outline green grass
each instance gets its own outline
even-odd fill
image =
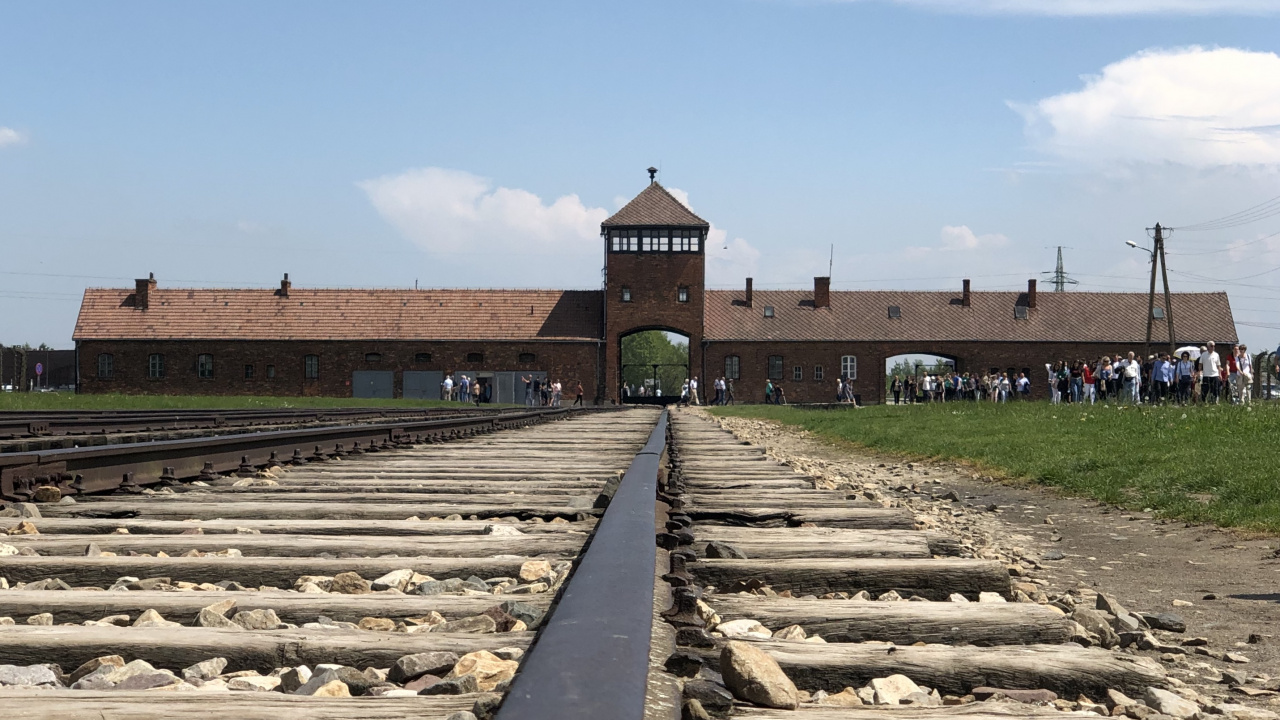
[[[1251,409],[1231,406],[1146,408],[1018,403],[1006,405],[950,403],[904,407],[878,406],[861,409],[815,410],[768,406],[739,406],[713,409],[717,415],[773,419],[811,431],[823,438],[911,459],[963,460],[996,476],[1054,486],[1066,492],[1129,508],[1150,508],[1167,517],[1280,533],[1280,404],[1254,404]]]
[[[0,410],[152,410],[175,409],[265,409],[371,407],[399,408],[466,407],[460,403],[431,400],[311,397],[235,396],[195,396],[47,393],[0,393]]]

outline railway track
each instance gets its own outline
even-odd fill
[[[965,556],[955,539],[918,530],[912,513],[827,490],[692,412],[637,409],[583,414],[541,424],[290,467],[253,477],[227,477],[125,495],[82,496],[74,503],[36,505],[40,517],[7,518],[13,529],[32,524],[38,535],[9,535],[0,568],[11,589],[0,591],[0,613],[16,623],[0,630],[0,664],[0,680],[50,662],[59,665],[40,689],[0,687],[9,716],[28,718],[270,717],[275,718],[529,718],[847,718],[1038,717],[1059,712],[1049,704],[972,703],[974,689],[1053,692],[1063,707],[1108,710],[1108,692],[1138,697],[1169,682],[1159,664],[1136,654],[1082,647],[1082,628],[1053,606],[1014,600],[1006,566]],[[94,662],[123,668],[89,671]]]
[[[0,411],[0,453],[132,443],[258,430],[325,424],[330,425],[397,419],[443,419],[463,417],[494,416],[511,411],[498,408],[477,408],[460,406],[413,409],[373,408],[207,410],[65,411]]]

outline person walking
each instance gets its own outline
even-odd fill
[[[470,383],[470,387],[471,397],[474,403],[478,407],[481,403],[481,390],[480,383],[478,381]]]
[[[700,404],[698,397],[698,385],[699,385],[697,376],[694,376],[689,383],[689,396],[691,404],[696,406]]]
[[[1237,392],[1241,403],[1247,405],[1251,404],[1251,395],[1253,375],[1252,361],[1246,345],[1240,344],[1238,350],[1237,365],[1238,369],[1237,376],[1238,387]]]
[[[733,379],[726,379],[725,383],[726,387],[726,393],[725,404],[730,405],[734,404]]]
[[[578,380],[576,387],[576,398],[573,406],[582,406],[584,397],[584,389],[582,383]]]
[[[1215,343],[1210,341],[1207,345],[1199,360],[1202,384],[1201,391],[1202,400],[1207,403],[1213,401],[1216,405],[1219,401],[1220,387],[1220,375],[1222,368],[1221,361],[1215,350]]]
[[[1191,401],[1192,388],[1194,381],[1195,366],[1190,357],[1190,353],[1185,351],[1181,355],[1176,367],[1177,387],[1177,398],[1178,402],[1184,405]]]
[[[890,389],[894,398],[894,404],[897,405],[901,404],[901,396],[903,388],[902,378],[899,375],[895,374],[891,383]]]
[[[764,395],[766,404],[772,404],[775,390],[774,391],[774,386],[771,380],[766,380]]]

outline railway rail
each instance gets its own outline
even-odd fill
[[[0,558],[0,614],[16,623],[0,631],[1,678],[50,674],[40,689],[0,687],[9,716],[27,718],[424,718],[524,720],[747,717],[761,719],[1040,718],[1058,711],[1028,704],[970,703],[975,687],[1033,690],[1100,702],[1116,690],[1136,697],[1170,682],[1159,664],[1143,656],[1080,646],[1080,628],[1055,607],[1015,600],[1008,567],[966,556],[952,538],[919,531],[911,512],[825,489],[690,411],[631,410],[593,413],[531,413],[467,433],[436,428],[394,433],[373,453],[326,452],[312,461],[277,468],[265,447],[223,476],[220,464],[202,480],[95,495],[72,487],[74,502],[10,503]],[[911,707],[883,705],[897,691]]]
[[[510,409],[458,407],[411,408],[244,409],[240,410],[145,410],[99,411],[64,410],[44,411],[0,411],[0,452],[8,452],[165,439],[215,433],[222,434],[238,430],[319,424],[337,424],[398,418],[435,419],[502,414]]]

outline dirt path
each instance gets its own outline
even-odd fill
[[[1035,601],[1077,602],[1092,607],[1098,592],[1114,597],[1131,612],[1173,613],[1185,621],[1186,633],[1152,631],[1163,645],[1179,647],[1175,652],[1129,650],[1160,659],[1175,677],[1209,700],[1280,710],[1280,588],[1280,566],[1275,538],[1251,539],[1232,532],[1153,517],[1151,513],[1121,511],[1038,487],[1018,487],[988,481],[962,466],[950,463],[906,463],[819,440],[807,432],[765,421],[721,417],[720,423],[744,440],[766,447],[769,454],[835,487],[848,488],[888,506],[904,506],[916,511],[926,525],[958,534],[967,541],[974,556],[1003,559],[1023,575],[1014,581]],[[1203,646],[1181,646],[1190,638],[1207,638]],[[1218,659],[1230,652],[1239,663]],[[1232,680],[1244,683],[1232,690]]]

